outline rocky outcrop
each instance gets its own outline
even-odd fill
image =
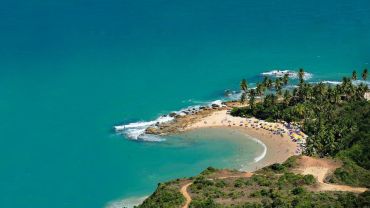
[[[154,127],[148,127],[145,131],[146,134],[160,134],[160,130],[158,128]]]

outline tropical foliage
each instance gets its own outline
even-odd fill
[[[298,73],[298,86],[293,90],[285,90],[284,93],[279,93],[280,87],[280,77],[275,80],[275,93],[263,93],[258,103],[256,103],[254,94],[250,94],[249,99],[253,101],[250,106],[241,108],[234,108],[231,113],[233,116],[243,116],[248,117],[252,116],[269,121],[283,120],[289,122],[296,122],[300,124],[304,132],[308,135],[305,154],[323,157],[329,156],[338,157],[345,161],[343,167],[335,172],[332,181],[355,185],[370,186],[370,103],[364,99],[364,95],[368,90],[368,86],[362,83],[355,85],[353,81],[357,80],[357,72],[354,71],[351,78],[343,77],[341,84],[335,86],[322,83],[314,84],[306,83],[304,79],[304,70],[300,69]],[[362,78],[367,79],[367,70],[362,71]],[[264,78],[262,85],[267,86],[263,83],[268,83],[269,78]]]

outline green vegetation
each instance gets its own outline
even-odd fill
[[[139,208],[152,208],[156,207],[161,208],[166,208],[181,207],[181,205],[185,202],[185,198],[183,196],[180,192],[180,180],[177,180],[169,182],[163,184],[159,184],[155,192],[140,205]]]
[[[262,82],[257,84],[255,89],[248,89],[247,81],[243,79],[240,85],[242,92],[241,103],[248,101],[249,105],[245,107],[235,108],[231,111],[231,115],[245,117],[255,117],[269,121],[276,121],[281,120],[297,123],[308,136],[306,140],[306,148],[304,154],[317,157],[330,157],[342,161],[343,165],[327,178],[327,182],[357,186],[370,187],[370,103],[364,99],[364,94],[369,90],[366,84],[353,85],[353,81],[357,80],[360,75],[362,80],[366,80],[368,75],[367,68],[360,74],[353,70],[351,78],[345,77],[340,85],[333,86],[322,83],[314,84],[306,83],[304,79],[304,70],[300,69],[298,73],[298,87],[292,90],[283,90],[290,80],[288,75],[273,80],[265,76]],[[191,194],[192,200],[190,207],[195,208],[208,208],[231,207],[235,208],[288,207],[370,207],[370,191],[359,194],[343,192],[317,192],[317,180],[311,175],[301,175],[291,172],[297,165],[297,155],[290,158],[282,164],[274,164],[258,171],[250,178],[239,177],[218,179],[222,171],[209,167],[198,176],[190,179],[194,182],[188,189]],[[159,185],[156,192],[139,207],[181,207],[185,200],[179,192],[180,184],[185,184],[181,179],[173,182]]]
[[[304,70],[300,69],[298,73],[299,81],[298,87],[291,91],[285,90],[283,97],[279,91],[281,91],[279,77],[274,81],[275,85],[275,93],[267,94],[263,91],[261,101],[255,105],[255,93],[250,91],[250,98],[254,104],[247,107],[233,109],[231,114],[235,116],[250,117],[252,116],[269,121],[283,120],[289,122],[296,122],[300,124],[304,132],[309,136],[307,139],[305,154],[313,156],[326,157],[336,157],[342,160],[345,165],[336,171],[329,181],[349,185],[370,186],[370,103],[364,99],[364,95],[368,90],[368,86],[362,83],[357,86],[353,84],[351,80],[357,80],[357,72],[353,70],[351,78],[344,77],[342,83],[336,86],[325,85],[324,83],[312,84],[304,82]],[[264,78],[262,83],[256,86],[263,85],[262,89],[269,89],[270,78]],[[362,73],[362,79],[366,81],[368,72],[366,68]],[[284,167],[276,165],[275,169],[279,170]]]
[[[369,204],[369,191],[359,195],[345,192],[315,192],[316,180],[312,175],[301,175],[292,173],[291,169],[295,167],[296,157],[291,157],[286,163],[278,165],[272,165],[256,172],[256,174],[249,178],[232,178],[224,179],[206,180],[203,176],[199,176],[194,184],[190,186],[190,190],[193,200],[190,205],[191,208],[213,208],[236,207],[240,208],[251,207],[364,207]],[[222,186],[217,185],[222,183]]]

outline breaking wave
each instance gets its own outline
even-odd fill
[[[154,120],[150,121],[143,121],[137,122],[121,125],[114,126],[115,131],[118,133],[124,134],[125,135],[129,138],[134,140],[151,141],[163,141],[164,139],[158,136],[145,134],[145,130],[149,127],[156,124],[164,123],[172,121],[175,118],[168,115],[163,115],[165,116],[161,116]]]
[[[295,79],[299,78],[298,77],[298,73],[294,71],[288,70],[274,70],[270,71],[261,73],[261,75],[265,76],[282,77],[286,74],[288,74],[290,78]],[[306,80],[310,79],[314,76],[310,73],[306,72],[305,71],[303,79]]]
[[[261,160],[266,156],[267,152],[267,146],[261,141],[255,138],[253,138],[251,139],[257,142],[257,143],[263,146],[263,152],[261,153],[262,154],[254,158],[254,162],[257,162]]]
[[[166,141],[163,137],[156,135],[150,134],[146,134],[145,131],[148,127],[156,127],[156,125],[173,121],[177,115],[183,116],[188,114],[192,114],[200,110],[201,105],[194,105],[196,106],[191,106],[182,109],[178,111],[174,111],[169,114],[161,116],[154,120],[150,121],[143,121],[135,122],[121,125],[113,126],[116,133],[124,135],[130,139],[134,140],[143,141],[155,142]],[[223,106],[223,100],[217,100],[210,102],[205,106],[210,106],[214,105]]]

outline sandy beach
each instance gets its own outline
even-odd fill
[[[219,110],[221,111],[216,111],[209,115],[200,119],[197,122],[190,124],[184,129],[185,131],[200,128],[230,128],[236,131],[241,132],[247,136],[254,138],[262,142],[266,146],[267,150],[265,156],[250,167],[247,171],[254,171],[260,168],[270,165],[274,163],[281,163],[291,156],[295,154],[298,147],[298,144],[292,141],[288,133],[275,134],[270,130],[265,130],[270,128],[279,129],[285,129],[284,125],[279,123],[271,123],[263,122],[253,118],[249,119],[238,117],[234,117],[228,114],[228,110]],[[261,128],[259,127],[263,125],[266,129]]]

